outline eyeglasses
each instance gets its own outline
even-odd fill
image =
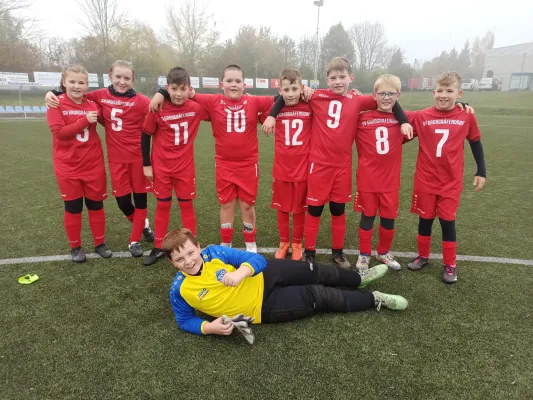
[[[393,99],[397,97],[398,93],[396,92],[378,92],[376,93],[379,98],[384,99],[388,97],[388,98]]]

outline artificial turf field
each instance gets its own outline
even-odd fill
[[[410,307],[402,313],[385,309],[349,315],[324,315],[288,324],[253,326],[257,342],[251,347],[237,334],[228,337],[199,337],[181,332],[176,326],[168,300],[168,290],[175,271],[163,260],[151,267],[144,267],[139,259],[117,258],[108,260],[92,259],[78,266],[68,261],[0,265],[0,399],[153,399],[224,398],[383,399],[528,399],[533,397],[532,265],[459,261],[459,283],[450,287],[440,282],[441,260],[435,259],[423,272],[393,271],[368,288],[406,296]],[[465,151],[465,186],[458,215],[458,254],[533,260],[533,230],[531,226],[533,118],[525,116],[500,116],[477,114],[483,136],[488,175],[486,188],[475,194],[471,186],[475,165],[467,144]],[[0,259],[69,254],[62,223],[62,204],[53,174],[51,159],[51,135],[44,120],[28,121],[0,120],[0,149],[2,217]],[[198,232],[203,245],[218,242],[218,209],[214,181],[214,148],[209,125],[203,124],[196,142]],[[257,204],[258,246],[277,247],[276,213],[269,208],[273,139],[260,136],[261,177]],[[417,143],[405,145],[400,209],[393,251],[416,252],[417,217],[408,213]],[[126,251],[130,226],[111,198],[105,202],[107,218],[107,243],[113,251]],[[357,249],[356,230],[358,218],[347,205],[348,225],[345,249]],[[328,212],[324,212],[317,248],[327,249],[331,243]],[[40,280],[29,286],[18,285],[17,278],[28,273],[38,273]],[[86,216],[82,235],[87,251],[93,250]],[[432,252],[440,253],[440,227],[435,223]],[[179,210],[174,206],[170,228],[179,227]],[[242,235],[235,233],[234,246],[243,247]],[[149,197],[150,218],[156,201]],[[318,259],[327,263],[325,254]]]

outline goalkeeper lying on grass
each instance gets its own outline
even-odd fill
[[[178,326],[183,330],[200,335],[216,334],[229,336],[236,325],[250,343],[254,340],[246,336],[246,322],[261,323],[285,322],[314,315],[319,312],[355,312],[383,306],[395,310],[404,310],[407,306],[407,300],[400,296],[368,291],[361,288],[384,275],[389,268],[385,265],[378,265],[361,274],[332,265],[311,264],[300,261],[272,259],[268,260],[258,254],[212,244],[202,251],[197,240],[188,229],[172,230],[165,236],[162,247],[173,266],[179,270],[175,277],[170,290],[170,300]],[[195,310],[217,318],[211,322],[206,321],[196,315]],[[338,289],[339,285],[351,290]]]

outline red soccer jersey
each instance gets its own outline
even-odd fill
[[[404,141],[404,136],[401,132],[399,124],[393,114],[374,110],[375,111],[364,112],[360,115],[355,139],[358,157],[358,165],[356,175],[356,181],[357,191],[377,193],[395,191],[400,188],[400,180],[402,161],[402,145]]]
[[[464,140],[475,141],[480,140],[481,134],[475,116],[465,112],[456,107],[449,111],[441,111],[434,107],[416,112],[413,126],[418,137],[419,143],[419,149],[415,173],[414,190],[427,193],[442,195],[458,194],[462,191],[463,185],[464,157]]]
[[[275,149],[273,169],[273,177],[275,180],[291,182],[301,182],[307,180],[310,143],[311,143],[312,115],[310,106],[307,103],[301,102],[294,106],[287,106],[282,109],[276,119],[275,136]],[[267,118],[270,110],[260,115],[262,122]]]
[[[196,94],[193,100],[202,105],[208,112],[211,120],[213,133],[215,140],[215,157],[220,160],[238,162],[246,165],[256,163],[258,159],[258,141],[257,130],[258,114],[267,111],[274,101],[274,97],[268,96],[250,96],[244,95],[237,101],[233,101],[220,94]]]
[[[148,110],[150,100],[142,94],[138,93],[132,98],[116,96],[110,93],[109,88],[104,88],[87,93],[85,97],[97,103],[101,106],[106,135],[106,139],[108,160],[112,162],[125,163],[142,162],[141,144],[141,135],[143,123]]]
[[[60,103],[57,108],[51,108],[47,110],[47,121],[53,136],[53,160],[55,173],[66,178],[79,178],[94,173],[95,169],[104,167],[103,152],[101,142],[96,129],[96,123],[89,124],[86,115],[88,111],[100,111],[97,104],[85,98],[81,104],[75,103],[65,94],[58,96]]]
[[[195,173],[194,161],[194,143],[201,121],[208,119],[208,115],[205,109],[199,104],[192,101],[186,101],[184,105],[180,106],[175,105],[165,100],[162,110],[155,113],[147,113],[142,130],[146,133],[154,136],[151,155],[152,165],[155,173],[167,175],[174,175],[178,174],[185,175]]]
[[[321,89],[315,91],[309,103],[313,112],[313,135],[309,158],[311,162],[329,166],[348,167],[352,166],[352,149],[360,111],[376,109],[377,102],[370,96],[357,96],[350,93],[343,95],[336,95],[328,89]]]

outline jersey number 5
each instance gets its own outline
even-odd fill
[[[227,116],[227,133],[232,133],[232,127],[235,133],[241,133],[245,132],[246,126],[246,120],[245,111],[243,110],[238,111],[234,112],[228,109],[225,109]]]
[[[174,129],[175,133],[175,139],[174,141],[176,146],[181,144],[180,143],[180,127],[184,128],[183,129],[183,142],[182,144],[184,145],[188,143],[188,122],[181,122],[183,123],[175,124],[171,124],[170,126]]]
[[[298,140],[298,138],[302,131],[303,127],[303,121],[300,119],[294,119],[291,124],[291,120],[281,120],[285,128],[285,146],[298,146],[303,145],[303,142]],[[292,141],[291,142],[290,128],[297,130],[292,137]]]
[[[117,117],[117,113],[123,113],[123,109],[112,108],[110,117],[113,122],[111,126],[114,131],[118,132],[122,130],[122,119],[121,119]]]
[[[448,138],[449,134],[449,129],[436,129],[434,134],[439,134],[443,135],[437,146],[436,153],[436,157],[441,157],[442,155],[442,150],[444,145]]]

